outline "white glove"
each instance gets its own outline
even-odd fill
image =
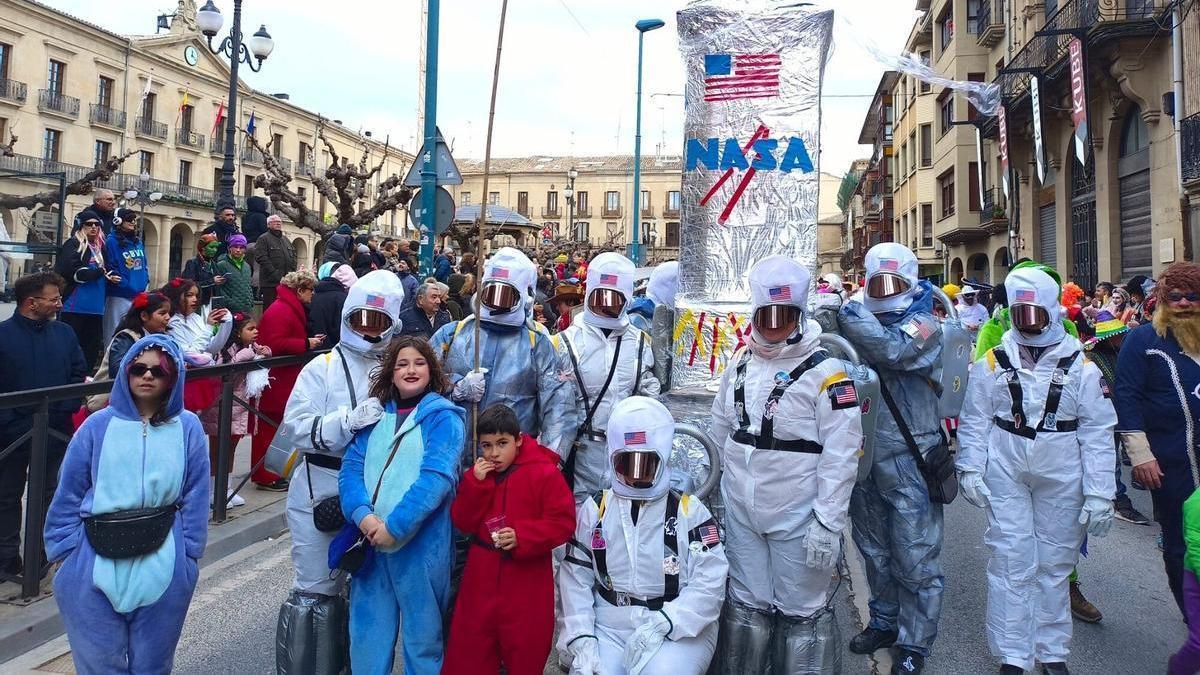
[[[821,568],[829,568],[835,564],[840,553],[841,541],[840,533],[834,532],[827,528],[814,516],[805,534],[805,540],[807,552],[805,563],[808,567]]]
[[[384,409],[378,398],[372,397],[361,402],[354,410],[349,413],[348,421],[351,432],[356,432],[379,421],[384,413]]]
[[[570,675],[598,675],[602,673],[597,639],[593,637],[586,637],[575,640],[568,649],[572,656]]]
[[[1078,521],[1079,525],[1086,525],[1088,535],[1099,537],[1106,536],[1111,526],[1114,515],[1112,500],[1101,497],[1093,496],[1086,496]]]
[[[455,385],[452,394],[452,399],[456,401],[466,401],[476,403],[483,399],[486,389],[485,373],[481,371],[470,371],[461,379]]]
[[[980,508],[986,508],[990,501],[990,492],[983,480],[982,474],[977,471],[970,470],[959,473],[959,481],[960,489],[965,499],[971,504]]]
[[[671,628],[671,623],[662,612],[658,611],[653,613],[648,621],[638,627],[630,637],[623,654],[622,663],[629,675],[639,675],[641,671],[655,655]]]
[[[819,293],[814,296],[816,308],[821,309],[828,308],[836,311],[842,304],[842,299],[840,295],[835,293]]]

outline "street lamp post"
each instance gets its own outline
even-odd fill
[[[574,184],[578,174],[576,169],[573,167],[567,172],[568,180],[567,188],[563,191],[568,204],[568,228],[569,236],[574,240],[578,239],[574,224],[575,202]]]
[[[643,60],[643,39],[646,32],[660,28],[665,25],[664,21],[657,19],[644,19],[637,22],[634,27],[639,31],[638,40],[638,53],[635,138],[634,162],[633,205],[632,258],[635,265],[640,265],[641,259],[641,250],[639,234],[640,214],[640,170],[641,148],[641,115]]]
[[[146,206],[159,201],[163,198],[163,193],[155,191],[150,191],[150,182],[151,176],[146,171],[139,176],[139,183],[137,187],[127,189],[123,194],[127,202],[136,203],[140,208],[140,212],[137,229],[137,236],[144,241],[144,222]]]
[[[223,39],[219,46],[214,47],[213,40],[223,25],[223,16],[212,0],[208,0],[197,14],[197,26],[207,38],[209,48],[214,54],[227,56],[231,63],[225,130],[224,157],[220,178],[216,211],[226,206],[235,207],[234,188],[236,182],[234,160],[235,137],[237,125],[238,81],[239,64],[244,63],[254,72],[259,72],[262,62],[273,50],[274,42],[262,24],[249,40],[249,47],[244,43],[241,28],[241,10],[242,0],[234,0],[234,13],[230,34]]]

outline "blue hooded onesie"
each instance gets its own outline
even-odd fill
[[[151,334],[136,342],[121,361],[119,373],[124,373],[141,352],[159,347],[173,360],[178,374],[168,402],[166,421],[158,425],[143,424],[125,377],[116,377],[108,407],[90,416],[75,434],[65,453],[59,485],[48,512],[44,533],[47,560],[63,562],[53,581],[55,597],[65,624],[77,672],[83,674],[168,673],[198,576],[198,560],[203,554],[207,536],[209,489],[208,443],[198,417],[183,409],[184,361],[178,346],[168,336]],[[83,519],[91,515],[171,504],[179,506],[172,529],[159,550],[139,557],[115,560],[97,556],[84,532]]]

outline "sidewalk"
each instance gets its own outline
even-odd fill
[[[251,482],[240,491],[247,505],[228,510],[228,520],[220,525],[211,523],[205,556],[199,563],[203,568],[255,543],[277,535],[286,530],[285,507],[287,493],[268,492],[255,488]],[[52,594],[53,572],[41,584],[42,594],[30,600],[20,598],[20,587],[15,583],[0,582],[0,656],[14,657],[34,649],[61,635],[64,630]],[[235,487],[249,471],[250,439],[246,438],[238,445],[230,484]]]

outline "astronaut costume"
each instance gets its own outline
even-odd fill
[[[574,408],[581,412],[580,424],[590,428],[580,428],[573,464],[574,492],[577,505],[609,483],[605,478],[608,456],[604,435],[613,405],[632,395],[658,396],[660,384],[653,374],[654,358],[649,336],[632,325],[626,310],[632,295],[635,267],[629,259],[617,253],[601,253],[589,265],[584,310],[561,335],[577,382]]]
[[[514,410],[524,431],[564,458],[568,455],[578,423],[571,369],[566,356],[555,344],[559,341],[530,319],[537,272],[531,261],[517,249],[504,246],[485,263],[477,297],[478,314],[443,326],[430,338],[430,344],[443,359],[444,372],[454,388],[450,398],[465,407],[477,401],[481,410],[495,403],[503,403]],[[473,372],[475,331],[473,323],[481,319],[480,372]]]
[[[872,468],[868,477],[853,488],[850,510],[853,538],[864,559],[871,596],[870,605],[871,620],[866,629],[849,642],[850,651],[865,654],[894,643],[901,651],[894,672],[919,672],[936,636],[944,586],[939,559],[942,542],[942,505],[931,503],[926,484],[890,410],[882,405],[878,410]],[[922,455],[940,443],[939,397],[932,384],[941,375],[941,328],[933,313],[931,285],[917,279],[918,263],[912,251],[899,244],[889,242],[874,246],[866,253],[866,282],[862,291],[847,302],[838,313],[838,329],[887,386]]]
[[[343,307],[340,342],[333,350],[308,362],[301,372],[289,398],[283,420],[272,448],[272,457],[292,451],[304,455],[296,460],[287,501],[287,518],[292,538],[292,558],[295,575],[292,594],[281,610],[278,629],[277,664],[281,672],[331,672],[324,669],[339,667],[343,646],[333,650],[326,647],[343,638],[322,632],[341,630],[319,621],[306,632],[301,609],[316,607],[317,616],[337,616],[330,623],[345,622],[344,575],[331,575],[328,563],[328,548],[335,532],[318,531],[312,518],[315,505],[338,494],[338,475],[345,449],[359,430],[379,421],[384,409],[369,394],[371,372],[378,367],[391,337],[400,331],[398,316],[405,297],[398,277],[390,271],[378,270],[361,277],[350,289]],[[378,338],[366,337],[355,330],[365,321],[377,328],[387,325]],[[314,650],[335,659],[325,664],[307,661]],[[314,640],[322,646],[315,649]]]
[[[670,456],[675,425],[669,411],[660,402],[635,395],[616,404],[608,421],[607,441],[613,485],[587,499],[578,511],[575,535],[558,576],[565,625],[558,636],[558,650],[571,657],[572,675],[697,675],[706,671],[716,646],[720,608],[724,595],[728,565],[715,521],[706,507],[695,497],[670,490]]]
[[[983,324],[987,322],[990,317],[986,308],[978,300],[978,290],[968,285],[964,285],[958,294],[957,310],[960,322],[972,335],[976,335]]]
[[[818,346],[819,326],[804,316],[810,282],[809,272],[797,262],[784,256],[770,256],[757,263],[750,271],[752,329],[747,347],[734,354],[712,406],[714,438],[723,445],[721,492],[726,509],[725,524],[731,573],[728,599],[722,621],[722,673],[766,672],[771,662],[776,674],[835,672],[840,649],[832,615],[826,609],[831,577],[839,556],[862,440],[859,405],[855,386],[841,364]],[[780,342],[767,342],[761,331],[794,326],[792,334]],[[805,639],[819,620],[822,637],[816,641]]]
[[[987,626],[990,651],[1005,664],[1032,671],[1035,659],[1046,665],[1065,664],[1072,631],[1068,585],[1085,532],[1101,537],[1111,524],[1113,513],[1116,414],[1099,368],[1084,357],[1082,344],[1063,329],[1058,285],[1048,274],[1034,268],[1011,271],[1005,280],[1012,324],[998,345],[973,364],[958,435],[962,448],[956,461],[962,493],[973,504],[988,509],[989,527],[984,538],[989,549]]]

